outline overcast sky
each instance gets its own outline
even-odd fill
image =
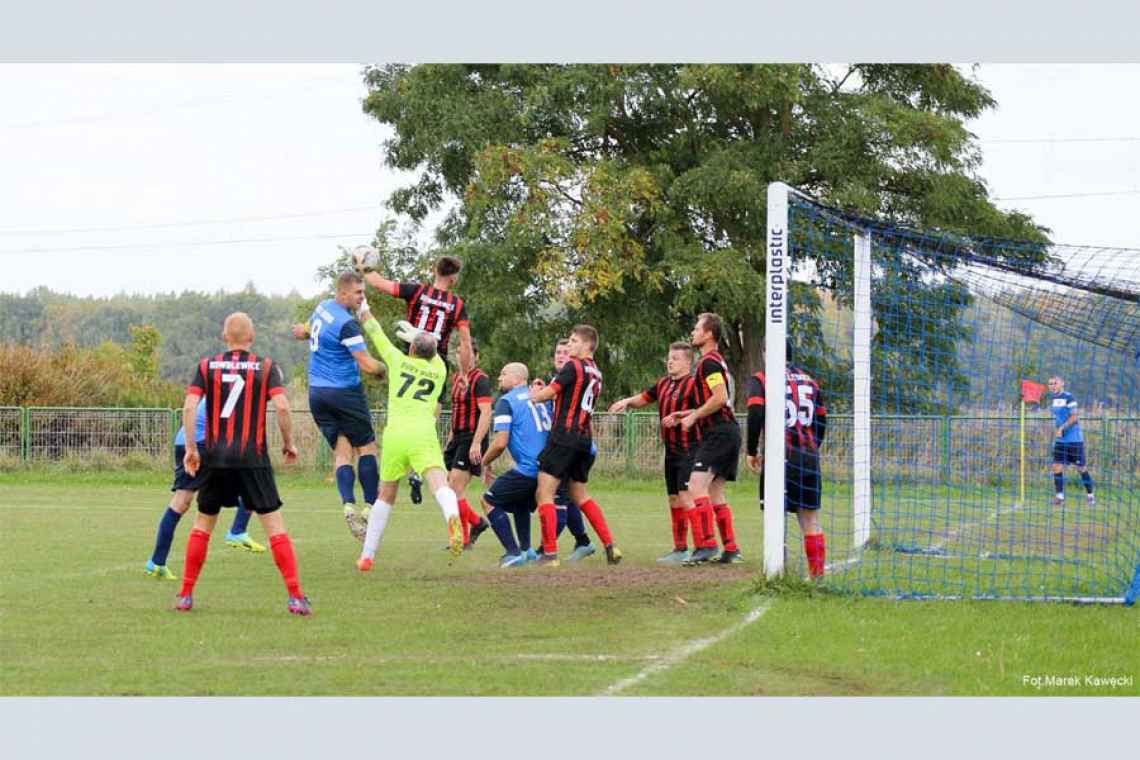
[[[366,242],[385,213],[382,202],[401,180],[381,166],[382,126],[362,115],[360,65],[146,65],[0,65],[0,291],[23,292],[40,285],[81,295],[182,290],[235,290],[252,280],[262,292],[314,294],[316,267],[335,256],[337,246]],[[1140,91],[1140,65],[1016,65],[983,65],[977,74],[1000,106],[969,126],[979,137],[986,157],[982,173],[1002,207],[1023,209],[1052,230],[1056,242],[1140,248],[1140,137],[1134,93]]]

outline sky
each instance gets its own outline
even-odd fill
[[[315,269],[335,257],[339,247],[366,243],[386,214],[384,199],[407,179],[384,168],[381,147],[386,128],[363,114],[360,65],[109,64],[0,65],[0,292],[24,292],[40,285],[83,296],[199,290],[237,290],[252,281],[260,292],[316,294]],[[1140,65],[1004,64],[978,66],[977,76],[998,101],[998,107],[967,126],[978,136],[985,159],[981,171],[1000,207],[1024,210],[1051,230],[1055,242],[1140,249],[1140,228],[1135,211],[1140,199],[1140,107],[1129,93],[1140,91]]]

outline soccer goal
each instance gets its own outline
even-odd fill
[[[827,207],[783,183],[768,188],[768,214],[765,376],[785,378],[786,345],[794,351],[793,363],[820,383],[829,422],[818,456],[822,473],[820,521],[827,543],[825,585],[842,591],[905,598],[968,598],[1131,602],[1140,586],[1140,251],[1000,240],[905,227]],[[763,436],[764,566],[767,576],[805,575],[804,551],[796,516],[774,507],[785,503],[785,413],[768,413]],[[1062,446],[1064,499],[1057,499],[1053,465],[1056,455],[1055,395],[1033,393],[1058,377],[1079,420],[1082,447]],[[1077,454],[1083,454],[1089,478],[1082,477]]]

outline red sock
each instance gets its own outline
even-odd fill
[[[557,520],[556,509],[553,503],[545,503],[539,505],[538,510],[540,521],[543,553],[551,555],[557,554]]]
[[[613,543],[613,539],[602,512],[598,504],[593,499],[589,499],[579,505],[581,512],[587,518],[597,534],[603,546],[609,546]]]
[[[480,520],[479,516],[472,510],[468,501],[464,498],[458,500],[458,507],[461,519],[461,524],[464,544],[468,544],[470,540],[470,528],[475,525],[479,524]]]
[[[726,503],[712,506],[723,546],[726,551],[738,551],[738,547],[735,541],[733,525],[733,516],[730,506]]]
[[[808,561],[810,577],[815,578],[822,577],[824,574],[826,550],[825,547],[825,537],[822,532],[817,534],[804,535],[804,543],[805,553]]]
[[[694,499],[694,511],[700,527],[698,548],[716,548],[716,534],[714,524],[714,514],[709,497],[701,496]]]
[[[290,538],[286,532],[274,535],[269,539],[274,559],[285,583],[290,597],[299,597],[303,596],[299,582],[296,560]]]
[[[702,527],[700,513],[695,507],[684,512],[692,531],[694,548],[698,548],[704,546],[705,542],[704,533]]]
[[[210,534],[198,529],[194,529],[190,532],[187,544],[184,564],[182,589],[179,595],[184,596],[191,595],[207,555]]]
[[[688,526],[686,512],[682,507],[670,507],[673,537],[675,550],[684,551],[687,549],[687,528]]]

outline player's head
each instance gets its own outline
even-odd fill
[[[796,351],[793,343],[790,340],[785,343],[785,362],[786,366],[790,366],[794,364],[796,355]]]
[[[580,324],[574,326],[568,339],[567,347],[570,359],[591,358],[598,345],[598,332],[593,326],[586,324]]]
[[[699,315],[691,334],[691,341],[694,346],[703,350],[714,350],[719,344],[724,331],[723,321],[719,315],[710,312],[706,312]]]
[[[462,266],[460,259],[453,256],[442,256],[436,261],[434,266],[435,286],[441,289],[447,290],[455,286],[458,280],[458,275]]]
[[[507,391],[526,384],[529,377],[529,371],[525,364],[517,362],[512,362],[504,366],[501,371],[499,377],[499,387],[501,391]]]
[[[337,289],[335,299],[338,304],[346,309],[353,310],[357,309],[363,301],[365,296],[364,280],[358,273],[349,271],[340,274],[337,279]]]
[[[430,361],[437,355],[438,349],[438,341],[434,334],[425,331],[421,331],[413,338],[410,348],[410,354],[415,357]]]
[[[553,363],[556,372],[559,371],[570,357],[569,350],[569,338],[560,338],[557,343],[554,352]]]
[[[667,373],[672,377],[679,378],[689,374],[692,368],[693,350],[689,343],[682,341],[671,343],[666,360]]]
[[[255,334],[254,328],[251,318],[245,312],[233,312],[224,321],[222,337],[228,348],[247,348],[252,344]]]
[[[1063,378],[1055,375],[1050,377],[1048,380],[1048,386],[1050,393],[1055,394],[1063,392],[1065,385]]]

